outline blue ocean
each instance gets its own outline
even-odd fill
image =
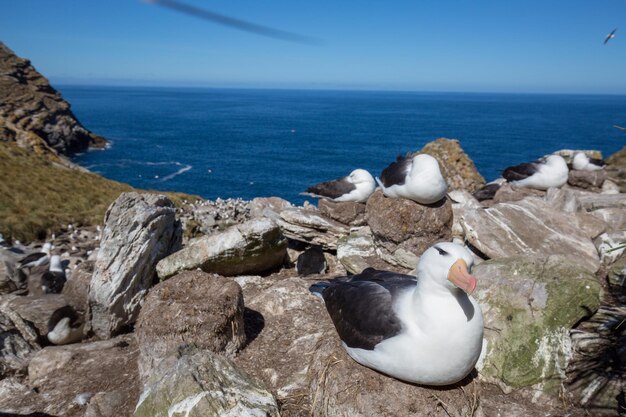
[[[103,151],[91,151],[75,157],[75,162],[106,177],[145,189],[186,192],[210,199],[239,197],[245,199],[261,196],[278,196],[299,204],[306,198],[300,195],[309,185],[343,176],[359,166],[377,175],[400,154],[421,149],[426,143],[440,137],[457,138],[486,180],[497,178],[505,167],[534,159],[562,148],[599,149],[606,157],[626,145],[626,134],[612,126],[626,126],[626,96],[501,94],[284,90],[58,86],[83,125],[110,140],[113,146]]]

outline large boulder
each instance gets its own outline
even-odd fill
[[[135,333],[140,351],[139,360],[139,369],[140,375],[144,381],[160,361],[175,352],[180,345],[191,344],[198,348],[233,356],[246,342],[243,317],[244,306],[241,288],[236,282],[225,278],[213,277],[201,271],[185,271],[151,289],[144,303],[135,327]]]
[[[371,229],[374,243],[378,253],[385,261],[409,269],[415,268],[418,258],[416,254],[420,254],[433,244],[442,241],[449,241],[452,235],[451,230],[453,219],[453,214],[450,200],[446,198],[434,205],[423,205],[407,199],[385,197],[381,191],[377,190],[372,194],[366,205],[367,222]]]
[[[472,193],[485,185],[485,181],[476,168],[473,162],[466,153],[462,149],[458,140],[453,139],[440,138],[425,145],[420,152],[429,154],[437,159],[441,168],[443,175],[451,190],[460,189],[466,190]]]
[[[605,170],[587,171],[571,170],[568,175],[568,184],[572,186],[593,191],[599,190],[602,188],[603,184],[607,177]]]
[[[561,386],[571,354],[570,329],[583,318],[591,316],[599,306],[601,288],[595,276],[585,267],[572,260],[555,256],[539,256],[532,257],[516,257],[490,260],[477,265],[472,272],[479,279],[475,296],[482,308],[485,321],[485,353],[477,366],[482,377],[497,379],[512,387],[534,387],[549,393],[557,393]]]
[[[316,210],[296,208],[293,208],[280,211],[280,217],[277,222],[285,236],[290,239],[300,242],[320,246],[326,250],[336,250],[337,246],[337,240],[349,233],[349,228],[345,225],[339,222],[326,217]]]
[[[22,394],[3,398],[0,392],[0,404],[3,412],[24,415],[82,416],[85,412],[89,398],[98,393],[121,390],[125,398],[115,409],[113,415],[131,415],[139,393],[139,387],[137,375],[137,349],[133,337],[125,335],[117,338],[104,341],[47,347],[37,353],[32,359],[28,367],[28,391],[24,390]]]
[[[189,348],[174,354],[158,367],[145,384],[134,414],[137,417],[165,417],[179,414],[191,417],[247,416],[254,417],[280,417],[278,406],[273,396],[258,382],[241,371],[228,359],[208,351]]]
[[[591,239],[603,232],[595,227],[597,219],[593,218],[593,225],[585,224],[585,219],[555,210],[543,200],[535,197],[528,197],[520,201],[496,204],[486,209],[466,209],[458,218],[464,230],[466,240],[488,258],[499,258],[520,255],[533,255],[538,256],[561,255],[574,261],[579,265],[593,272],[597,271],[600,265],[598,254]]]
[[[278,226],[271,220],[267,218],[256,218],[239,225],[233,226],[222,232],[196,239],[192,241],[183,249],[167,257],[159,262],[156,269],[160,279],[164,280],[182,271],[198,269],[226,276],[233,276],[251,273],[258,273],[281,265],[285,257],[287,242]]]
[[[101,338],[107,338],[120,332],[126,326],[131,325],[135,321],[146,293],[156,280],[155,267],[157,262],[180,247],[182,232],[180,224],[175,218],[175,208],[172,202],[164,195],[144,194],[131,192],[122,194],[109,208],[105,216],[105,225],[89,291],[89,297],[93,331]]]

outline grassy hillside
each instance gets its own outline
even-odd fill
[[[107,208],[122,192],[134,190],[129,185],[105,179],[98,175],[67,168],[55,162],[53,156],[37,155],[17,147],[13,142],[0,142],[0,234],[27,242],[36,239],[42,239],[69,223],[80,225],[100,224]],[[177,193],[165,193],[178,204],[182,198],[194,199],[198,197]]]

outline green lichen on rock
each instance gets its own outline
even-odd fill
[[[219,355],[206,351],[188,348],[163,361],[155,373],[151,375],[145,385],[134,413],[135,417],[168,417],[175,416],[198,417],[238,416],[261,417],[279,417],[277,402],[273,396],[255,380],[240,371],[227,359]]]
[[[483,376],[498,378],[508,385],[515,387],[538,385],[546,392],[556,392],[560,386],[571,355],[571,346],[569,331],[575,323],[596,311],[599,305],[601,288],[594,275],[562,258],[553,256],[547,258],[519,257],[490,260],[476,267],[474,272],[479,282],[478,299],[482,307],[485,320],[485,336],[487,340],[486,355],[479,370]]]

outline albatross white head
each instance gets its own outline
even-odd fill
[[[363,169],[355,169],[348,175],[347,180],[357,188],[350,193],[351,198],[344,200],[348,201],[365,202],[374,191],[376,187],[376,183],[372,175],[367,171]],[[336,199],[336,201],[343,201],[340,199]]]
[[[420,281],[425,285],[433,285],[449,291],[453,291],[458,288],[470,295],[476,290],[477,279],[469,273],[473,264],[473,257],[467,249],[460,245],[449,242],[442,242],[434,245],[424,252],[419,261],[417,267],[417,275]]]

